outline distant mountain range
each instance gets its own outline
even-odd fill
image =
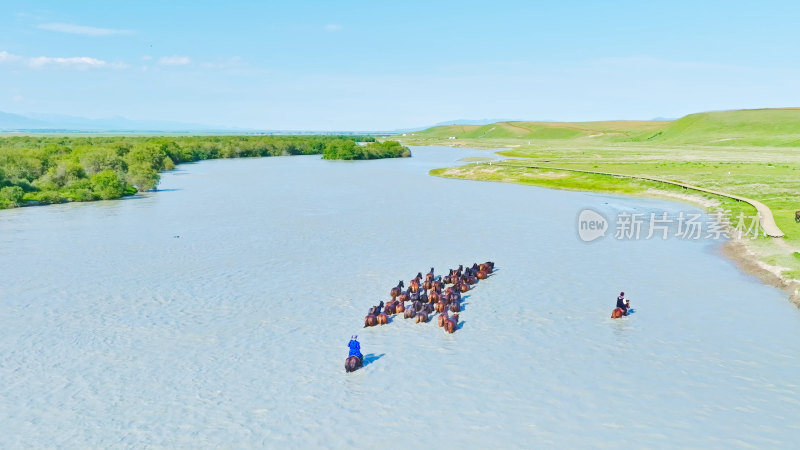
[[[203,124],[152,120],[133,120],[118,116],[109,118],[95,119],[64,115],[48,114],[19,114],[0,112],[0,132],[86,132],[90,133],[103,132],[190,132],[213,133],[282,134],[393,134],[423,130],[432,126],[453,125],[483,125],[502,121],[506,119],[482,119],[478,120],[462,119],[438,123],[433,125],[399,130],[373,131],[335,131],[261,130],[207,125]]]
[[[439,126],[462,125],[486,125],[501,122],[512,122],[521,120],[509,119],[460,119],[437,123],[433,125],[411,128],[380,131],[360,131],[356,130],[340,131],[263,130],[220,126],[172,121],[146,120],[134,120],[118,116],[109,118],[95,119],[64,115],[48,114],[15,114],[0,111],[0,133],[5,132],[78,133],[82,132],[91,133],[113,132],[132,133],[157,133],[162,132],[173,133],[276,134],[346,134],[369,135],[389,135],[419,131]],[[672,120],[657,117],[655,120]],[[540,120],[537,122],[551,122],[548,120]]]
[[[0,131],[36,131],[45,132],[49,131],[58,132],[113,132],[117,131],[130,132],[212,132],[216,131],[227,132],[246,131],[248,130],[220,126],[216,127],[202,124],[152,120],[133,120],[118,116],[109,118],[95,119],[63,115],[47,114],[31,114],[25,115],[0,112]]]

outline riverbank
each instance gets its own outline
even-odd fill
[[[725,251],[747,271],[762,278],[776,276],[780,284],[790,291],[794,302],[800,305],[797,287],[800,282],[800,224],[795,223],[795,211],[800,209],[800,152],[794,147],[800,140],[800,110],[774,110],[735,111],[692,115],[673,122],[624,122],[559,123],[508,122],[482,126],[458,126],[438,127],[397,137],[402,143],[413,145],[444,145],[495,150],[498,156],[512,159],[431,171],[433,175],[488,181],[513,182],[550,188],[653,197],[670,197],[690,201],[712,212],[724,211],[731,220],[756,216],[756,209],[739,199],[752,199],[754,204],[772,212],[775,226],[768,231],[774,236],[785,234],[783,238],[760,237],[734,246],[747,251]],[[654,180],[661,180],[716,192],[720,195],[690,190]]]
[[[210,159],[322,154],[326,159],[376,159],[393,157],[410,156],[408,149],[395,142],[375,142],[374,137],[347,135],[315,136],[100,136],[96,137],[52,136],[0,136],[0,209],[47,204],[115,199],[154,189],[158,186],[162,172],[172,170],[176,164]]]
[[[669,199],[690,203],[700,207],[711,214],[726,212],[732,219],[726,225],[729,236],[735,236],[734,222],[740,213],[745,217],[753,217],[757,212],[753,206],[726,196],[708,192],[692,191],[676,185],[645,179],[622,177],[580,171],[562,170],[550,167],[546,169],[526,167],[526,160],[504,160],[500,162],[470,164],[451,168],[435,169],[429,173],[435,176],[483,181],[506,182],[551,188]],[[742,270],[759,278],[767,284],[782,288],[789,293],[791,301],[800,307],[800,278],[796,274],[800,262],[792,264],[795,253],[784,238],[761,237],[754,239],[745,238],[728,241],[722,247],[721,254],[734,261]]]

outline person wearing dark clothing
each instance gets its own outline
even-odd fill
[[[625,296],[624,292],[620,292],[620,294],[617,299],[616,306],[618,308],[622,309],[625,315],[627,315],[629,307],[630,304],[628,300]]]

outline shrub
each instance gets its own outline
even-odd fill
[[[121,197],[125,191],[125,182],[119,178],[116,172],[111,170],[107,170],[98,173],[91,177],[92,192],[102,199],[112,199]]]

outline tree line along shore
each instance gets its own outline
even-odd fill
[[[89,201],[119,198],[155,188],[160,181],[160,172],[173,169],[176,164],[210,159],[291,155],[322,155],[326,159],[359,160],[410,156],[410,150],[395,141],[377,142],[374,137],[354,136],[156,136],[63,137],[11,136],[0,138],[0,209],[31,205],[61,203],[71,201]]]

